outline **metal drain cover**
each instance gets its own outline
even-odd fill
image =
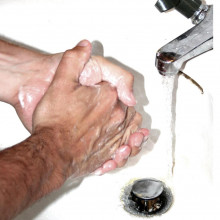
[[[164,186],[162,182],[157,180],[149,179],[143,179],[141,180],[137,180],[133,185],[132,189],[132,193],[137,197],[141,199],[150,200],[155,198],[159,196],[163,192]]]
[[[172,203],[173,199],[171,192],[165,185],[164,183],[158,180],[152,179],[141,179],[135,181],[131,184],[125,187],[124,192],[124,193],[121,198],[124,204],[124,206],[125,210],[132,214],[140,216],[146,216],[146,217],[154,215],[159,215],[165,213],[170,207]]]

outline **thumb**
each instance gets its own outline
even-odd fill
[[[68,50],[64,53],[62,58],[57,69],[55,76],[52,83],[56,83],[60,84],[60,82],[65,82],[78,83],[79,79],[79,77],[85,65],[88,61],[90,57],[91,51],[91,44],[90,42],[86,40],[82,40],[72,49]]]

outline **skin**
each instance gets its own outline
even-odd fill
[[[60,187],[68,177],[72,176],[76,178],[82,176],[89,174],[109,160],[120,150],[120,146],[127,145],[137,144],[132,137],[138,129],[137,122],[140,118],[133,108],[125,105],[118,99],[118,95],[116,89],[106,82],[102,82],[97,85],[92,87],[84,86],[79,83],[79,76],[90,57],[90,45],[88,41],[82,41],[73,49],[65,52],[58,67],[54,78],[47,91],[35,109],[33,116],[33,124],[31,136],[22,142],[10,148],[0,151],[0,211],[1,219],[6,220],[10,219],[41,197]],[[137,133],[143,138],[144,134],[147,130],[143,129]]]
[[[15,109],[22,122],[27,129],[32,133],[32,119],[33,113],[37,105],[47,90],[54,77],[57,68],[63,55],[63,53],[48,55],[25,49],[0,40],[0,100],[11,104]],[[85,65],[79,77],[79,81],[82,85],[93,86],[103,81],[109,82],[116,88],[118,97],[126,106],[134,106],[136,102],[132,92],[133,82],[133,78],[132,74],[113,64],[102,57],[96,56],[97,57],[92,56]],[[124,165],[130,155],[134,156],[142,149],[135,147],[131,140],[131,145],[125,145],[121,146],[114,156],[95,172],[95,174],[100,175],[116,168]],[[137,143],[142,143],[144,136],[149,136],[149,132],[146,128],[143,132],[137,132],[137,135],[132,136]],[[139,127],[141,120],[141,116],[137,115],[134,122],[134,126]],[[91,51],[91,44],[88,43],[89,50]]]

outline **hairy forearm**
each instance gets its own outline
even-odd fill
[[[23,142],[0,152],[0,219],[5,220],[10,219],[14,216],[33,203],[33,202],[47,194],[53,190],[61,186],[68,177],[73,171],[71,166],[72,162],[59,153],[59,140],[54,137],[52,129],[40,129]]]

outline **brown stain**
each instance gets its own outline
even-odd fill
[[[186,74],[181,71],[180,70],[178,74],[179,76],[182,75],[183,76],[187,79],[191,81],[191,83],[195,85],[201,92],[201,94],[204,94],[204,90],[203,89],[200,85],[200,84],[196,82],[196,81]]]

